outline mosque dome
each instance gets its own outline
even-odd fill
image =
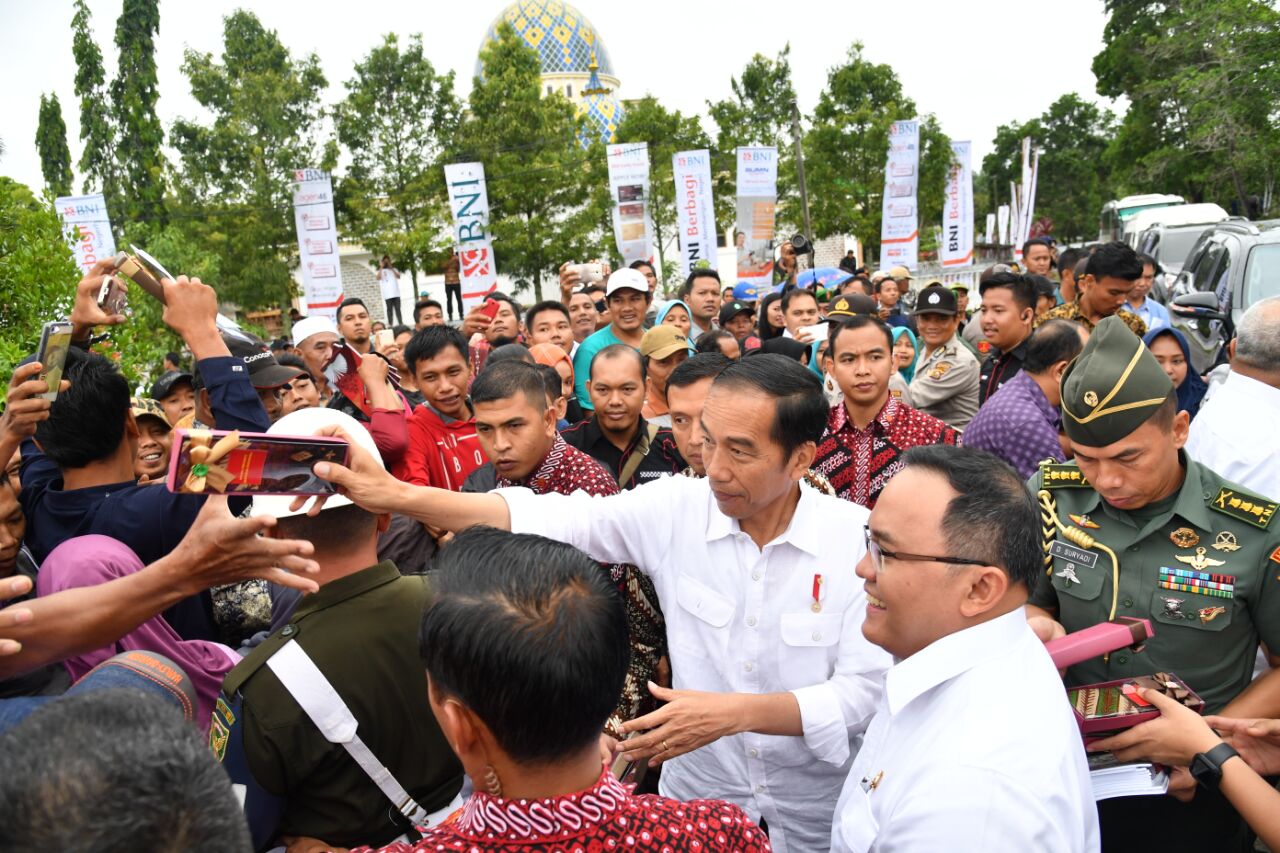
[[[606,143],[612,141],[614,133],[624,114],[624,107],[615,94],[621,83],[616,76],[606,46],[593,25],[573,6],[560,0],[518,0],[509,5],[496,17],[487,30],[481,47],[496,39],[498,26],[508,22],[526,44],[539,54],[542,80],[546,93],[559,92],[575,103],[579,111],[590,119],[589,127],[582,137],[584,148],[596,137]],[[477,58],[476,76],[482,76],[482,66]]]

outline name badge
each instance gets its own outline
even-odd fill
[[[1096,567],[1099,556],[1097,552],[1082,549],[1060,540],[1055,540],[1051,545],[1050,551],[1053,556],[1062,558],[1071,562],[1092,568]]]

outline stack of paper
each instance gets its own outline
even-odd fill
[[[1090,776],[1095,799],[1099,801],[1114,797],[1166,794],[1169,782],[1168,770],[1162,766],[1140,761],[1121,763],[1110,752],[1089,754]]]

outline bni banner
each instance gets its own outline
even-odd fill
[[[677,233],[679,239],[681,276],[687,276],[691,269],[715,267],[717,250],[716,230],[712,197],[709,150],[680,151],[673,155],[673,170],[675,189]]]
[[[444,169],[451,213],[454,221],[454,234],[460,265],[461,288],[464,311],[468,311],[483,301],[486,296],[496,290],[496,268],[489,229],[489,214],[484,169],[480,162],[445,165]]]
[[[954,159],[951,167],[944,204],[942,228],[942,244],[940,248],[940,259],[943,267],[961,267],[971,264],[974,254],[974,221],[970,141],[953,141],[951,145]]]
[[[919,121],[896,121],[890,126],[888,154],[885,173],[885,185],[882,204],[881,254],[880,264],[882,269],[897,265],[913,269],[917,267],[918,239],[917,191],[918,185]]]
[[[343,296],[336,225],[330,176],[325,171],[314,169],[299,169],[294,171],[293,196],[296,230],[298,239],[300,268],[303,280],[304,302],[307,315],[335,317]]]
[[[55,204],[77,263],[83,272],[87,272],[99,259],[115,256],[116,251],[104,197],[101,193],[89,195],[58,197]]]
[[[652,242],[653,228],[649,208],[649,161],[646,142],[610,146],[607,152],[607,163],[611,194],[614,203],[612,216],[616,245],[626,265],[638,260],[651,261],[653,253]]]
[[[737,232],[735,236],[738,282],[755,286],[757,298],[772,288],[773,248],[777,194],[777,174],[778,160],[776,147],[740,147],[736,149],[737,171]]]

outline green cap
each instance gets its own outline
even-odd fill
[[[1063,429],[1072,441],[1090,447],[1103,447],[1123,439],[1147,421],[1173,390],[1172,382],[1140,338],[1133,334],[1120,317],[1112,315],[1098,323],[1080,355],[1068,366],[1061,381]]]

